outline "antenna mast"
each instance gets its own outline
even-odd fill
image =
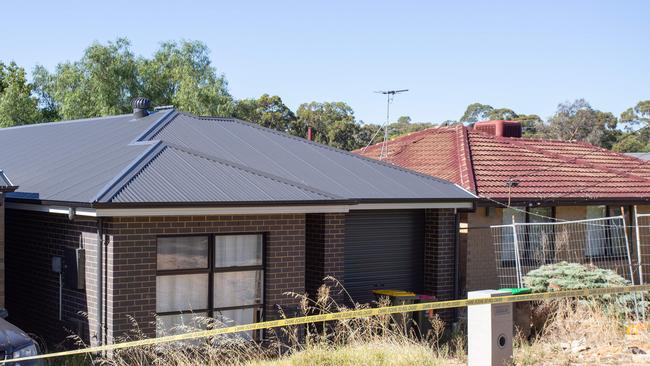
[[[410,89],[403,89],[399,90],[392,90],[376,91],[375,93],[383,94],[387,96],[387,106],[386,121],[384,127],[384,139],[382,143],[382,146],[379,158],[380,161],[386,158],[388,153],[387,148],[388,135],[389,135],[388,131],[388,127],[390,118],[390,105],[395,95],[396,94],[406,92]]]

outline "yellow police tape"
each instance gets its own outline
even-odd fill
[[[650,285],[630,286],[558,291],[542,293],[502,296],[497,297],[454,300],[403,305],[349,311],[316,315],[261,322],[251,324],[234,326],[161,337],[100,346],[13,359],[0,360],[0,364],[11,363],[76,355],[90,353],[96,353],[140,346],[147,346],[171,342],[195,339],[227,334],[280,327],[339,320],[412,312],[455,308],[478,305],[536,301],[564,298],[593,296],[611,294],[650,291]]]

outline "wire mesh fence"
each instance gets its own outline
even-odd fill
[[[494,245],[497,276],[501,287],[523,287],[523,277],[530,271],[538,268],[543,265],[564,262],[595,265],[600,268],[611,269],[634,284],[638,282],[638,272],[641,267],[638,260],[634,260],[624,216],[607,217],[572,221],[552,222],[518,223],[492,226],[491,231]],[[650,242],[650,229],[647,233]],[[650,224],[650,214],[648,218]]]

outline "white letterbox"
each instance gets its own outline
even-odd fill
[[[468,329],[468,366],[503,366],[511,364],[512,358],[513,334],[513,303],[503,304],[473,305],[468,307],[467,323]],[[494,290],[468,291],[468,299],[479,298],[487,298],[510,295],[510,292],[502,292]]]

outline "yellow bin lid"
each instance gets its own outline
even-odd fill
[[[401,290],[381,289],[377,290],[373,290],[372,292],[376,295],[384,296],[397,297],[413,297],[417,295],[415,293]]]

